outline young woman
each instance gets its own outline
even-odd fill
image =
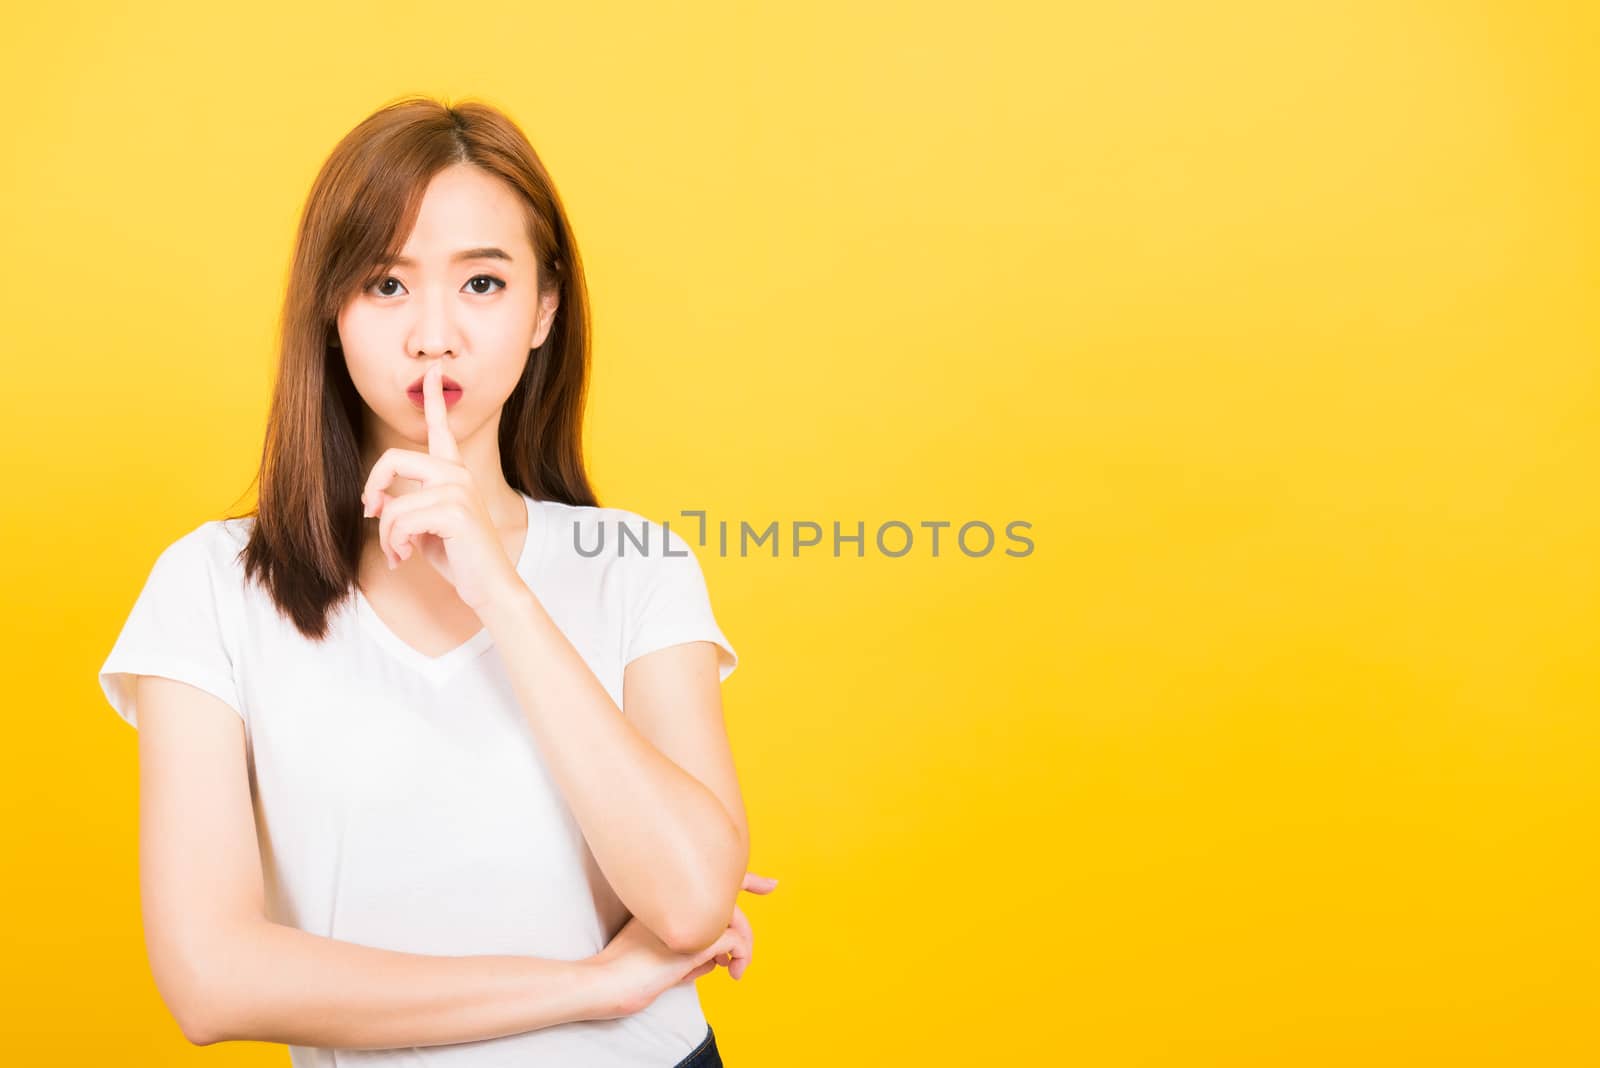
[[[752,931],[735,898],[776,884],[744,871],[750,849],[743,802],[723,725],[720,688],[738,658],[715,620],[696,555],[670,525],[597,504],[580,453],[589,337],[584,276],[563,207],[541,162],[516,125],[485,104],[408,99],[379,110],[344,137],[318,175],[301,220],[282,321],[281,358],[253,513],[204,522],[162,551],[98,677],[111,705],[139,730],[141,903],[154,980],[187,1037],[199,1044],[238,1039],[288,1043],[296,1068],[366,1065],[531,1066],[720,1065],[693,981],[723,963],[737,979],[750,961]]]

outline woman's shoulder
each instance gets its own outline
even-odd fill
[[[161,555],[182,558],[209,557],[225,551],[229,548],[242,549],[247,541],[253,517],[246,516],[242,519],[234,517],[205,520],[170,539],[161,551]]]
[[[212,610],[207,605],[219,610],[239,604],[234,592],[243,587],[242,551],[247,540],[249,527],[231,519],[202,521],[166,541],[156,553],[150,565],[141,597],[150,598],[153,603],[190,606],[186,609],[201,613]]]
[[[202,521],[171,540],[160,552],[156,563],[164,570],[186,574],[195,578],[227,576],[237,578],[243,574],[243,551],[249,539],[254,520],[253,515]]]
[[[198,540],[218,563],[233,565],[248,543],[255,523],[254,514],[208,520],[198,525],[188,536]]]

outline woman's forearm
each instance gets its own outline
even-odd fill
[[[614,996],[605,969],[591,959],[571,961],[509,955],[441,956],[406,953],[337,940],[263,920],[249,923],[224,941],[224,952],[199,980],[198,1002],[190,1007],[186,1034],[199,1045],[239,1039],[316,1047],[367,1049],[443,1044],[500,1037],[576,1020],[610,1018]]]
[[[548,770],[576,820],[603,876],[626,908],[670,948],[689,954],[712,942],[728,924],[748,857],[748,847],[722,803],[712,791],[655,747],[633,725],[535,595],[521,584],[479,611],[503,653],[509,679]]]

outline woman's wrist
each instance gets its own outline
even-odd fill
[[[609,961],[597,954],[573,962],[572,981],[576,1001],[584,1015],[579,1018],[600,1020],[617,1018],[625,1014],[621,1011],[622,996],[617,981],[616,971]]]

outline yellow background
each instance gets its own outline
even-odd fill
[[[295,220],[314,173],[339,137],[374,108],[407,92],[489,99],[521,122],[556,178],[586,259],[597,335],[587,442],[602,501],[660,519],[703,507],[714,521],[1030,521],[1031,556],[881,556],[702,556],[718,617],[743,659],[724,696],[753,826],[753,869],[782,880],[771,897],[741,896],[757,935],[749,975],[701,980],[702,999],[729,1064],[1566,1065],[1600,1062],[1597,885],[1597,401],[1597,15],[1585,4],[1354,3],[718,4],[658,11],[645,4],[32,5],[8,15],[4,273],[5,652],[3,1028],[14,1063],[288,1064],[274,1044],[188,1047],[157,997],[144,955],[136,894],[136,735],[106,705],[93,677],[160,548],[250,497],[272,373],[272,342]]]

